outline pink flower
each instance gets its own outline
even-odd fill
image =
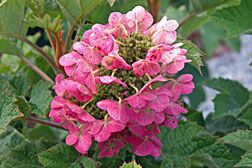
[[[147,82],[140,90],[140,91],[133,95],[125,99],[130,105],[131,107],[135,109],[139,109],[145,106],[146,106],[147,102],[156,98],[156,95],[151,92],[150,91],[149,86],[156,82],[164,82],[168,80],[160,75]]]
[[[178,27],[179,25],[177,21],[175,20],[167,20],[167,18],[165,15],[161,20],[161,21],[152,26],[151,31],[152,36],[152,40],[154,44],[162,44],[160,43],[172,44],[176,39],[176,31],[175,31]]]
[[[92,26],[92,32],[89,37],[90,45],[96,48],[100,55],[105,56],[110,54],[111,53],[116,53],[119,51],[119,47],[117,43],[115,41],[114,37],[110,34],[106,28],[106,26],[100,24],[96,24]]]
[[[75,149],[82,154],[86,154],[90,147],[92,143],[92,137],[88,132],[90,129],[90,125],[86,123],[87,124],[82,124],[80,128],[76,126],[75,130],[70,131],[70,132],[66,138],[66,144],[69,145],[74,145]]]
[[[175,129],[176,128],[178,124],[178,120],[177,120],[176,116],[171,116],[167,115],[165,122],[164,120],[164,125],[165,125],[171,129]]]
[[[66,100],[58,96],[57,95],[51,103],[51,110],[49,114],[49,117],[54,121],[58,123],[63,123],[67,121],[68,120],[75,120],[81,122],[92,122],[96,120],[88,113],[82,109],[77,105]]]
[[[144,60],[140,60],[132,64],[133,70],[134,73],[139,76],[142,76],[146,74],[153,76],[158,74],[160,72],[160,68],[159,64],[153,61]]]
[[[99,64],[101,62],[102,58],[102,57],[99,53],[97,49],[82,41],[78,42],[77,42],[73,44],[73,49],[79,53],[80,54],[82,54],[84,59],[89,62],[93,64]]]
[[[56,82],[55,89],[56,94],[61,97],[73,98],[73,97],[77,99],[77,100],[81,102],[85,102],[91,99],[92,98],[92,94],[90,90],[85,86],[84,85],[77,82],[69,78],[68,79],[64,79],[64,75],[62,74],[58,74],[55,79]]]
[[[181,94],[190,94],[193,90],[195,87],[193,81],[193,76],[189,74],[185,74],[181,75],[179,78],[178,77],[176,81],[171,81],[166,84],[165,87],[169,88],[171,91],[173,96],[173,100],[175,101],[179,98]]]
[[[99,158],[106,157],[111,157],[119,153],[120,149],[124,147],[126,142],[125,137],[124,139],[124,135],[120,134],[113,134],[115,135],[111,135],[113,136],[111,137],[106,141],[105,141],[98,143],[98,147],[101,149],[99,154],[98,156]]]
[[[130,118],[131,113],[132,113],[130,109],[127,107],[125,103],[119,102],[112,100],[102,100],[97,103],[97,106],[101,109],[107,111],[111,118],[113,118],[113,119],[121,122],[124,123],[128,122]]]
[[[124,36],[128,35],[128,33],[124,25],[126,22],[125,15],[122,14],[118,12],[112,12],[109,17],[108,21],[110,26],[110,30],[112,34],[116,37],[126,37]]]
[[[154,130],[149,130],[145,127],[141,126],[129,126],[130,131],[133,133],[127,140],[132,146],[132,152],[137,155],[140,156],[145,156],[150,155],[156,157],[160,156],[161,141],[160,140],[157,136]]]
[[[191,60],[187,60],[185,56],[178,56],[180,57],[176,57],[170,64],[166,65],[164,63],[164,66],[163,71],[167,72],[169,74],[174,74],[183,69],[185,65],[185,63],[191,62]]]
[[[67,75],[71,77],[82,84],[84,84],[90,89],[92,93],[96,94],[97,92],[96,84],[95,81],[94,77],[95,73],[94,74],[96,66],[90,64],[83,59],[82,56],[81,56],[75,52],[71,52],[71,53],[65,55],[61,57],[59,61],[62,66],[64,66],[64,69]],[[71,60],[70,62],[68,61]]]
[[[168,106],[165,110],[166,115],[167,114],[174,115],[180,115],[180,113],[187,113],[187,109],[184,108],[180,105],[172,101],[171,101]]]
[[[161,45],[157,45],[157,46],[151,48],[148,52],[146,58],[146,60],[157,62],[161,62],[161,60],[163,56],[163,54],[167,51],[171,50],[173,47],[169,45],[159,44]]]
[[[131,32],[136,32],[140,31],[144,32],[146,30],[151,26],[153,22],[153,18],[151,14],[146,11],[145,10],[144,8],[140,6],[136,6],[133,10],[128,12],[125,17],[126,17],[126,21],[127,27],[130,31]]]
[[[122,86],[126,88],[127,86],[126,84],[117,78],[112,76],[101,76],[99,77],[95,77],[95,82],[97,83],[109,85],[113,83],[122,85]]]
[[[128,70],[131,69],[131,66],[127,64],[125,60],[123,58],[116,54],[111,54],[113,55],[105,56],[102,60],[102,62],[101,62],[103,66],[105,66],[108,70],[112,70],[117,69],[119,68]]]
[[[111,133],[115,132],[119,132],[123,130],[125,128],[125,124],[122,123],[118,121],[114,120],[111,118],[108,117],[103,120],[96,120],[93,124],[90,131],[88,132],[93,135],[94,135],[96,141],[101,142],[105,141],[110,138]]]

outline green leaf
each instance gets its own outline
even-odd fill
[[[204,54],[196,45],[188,40],[184,39],[178,38],[177,42],[179,42],[183,43],[182,49],[183,48],[188,50],[188,51],[186,55],[187,59],[193,60],[189,63],[192,65],[197,68],[197,69],[201,74],[201,66],[203,66],[202,58]]]
[[[134,161],[131,162],[127,163],[123,162],[125,163],[121,166],[119,167],[122,168],[143,168]]]
[[[1,134],[0,135],[0,147],[1,145],[0,152],[0,165],[9,151],[16,146],[21,143],[25,140],[24,136],[20,134],[17,130],[12,127],[7,127],[6,131]]]
[[[112,7],[116,1],[117,0],[107,0],[110,6]]]
[[[240,121],[242,121],[247,124],[251,129],[252,127],[252,101],[251,97],[248,103],[247,103],[245,107],[243,107],[243,109],[241,113],[241,117],[240,115],[238,119]]]
[[[108,18],[111,12],[117,12],[126,13],[130,10],[131,10],[136,6],[140,5],[144,7],[147,7],[147,4],[145,0],[119,0],[121,1],[116,1],[112,8],[106,1],[104,1],[98,5],[97,6],[90,14],[87,19],[93,23],[98,23],[105,24],[108,22]]]
[[[153,157],[151,156],[147,156],[143,157],[139,156],[136,156],[136,162],[140,164],[142,167],[146,168],[150,167],[148,168],[160,168],[161,161],[159,161]]]
[[[9,33],[21,35],[23,30],[23,21],[24,13],[25,1],[15,0],[5,0],[0,3],[0,32],[7,33]]]
[[[53,98],[52,95],[51,91],[48,89],[52,86],[50,84],[44,81],[40,80],[33,88],[31,92],[31,97],[30,102],[36,105],[38,109],[36,112],[39,113],[37,114],[43,117],[46,117],[47,111],[49,107],[49,105]]]
[[[236,6],[240,4],[240,0],[192,0],[194,1],[190,1],[190,5],[191,11],[202,11],[200,12],[205,11],[212,11],[216,9],[220,9],[225,8],[232,6]]]
[[[37,154],[44,150],[45,150],[51,146],[53,144],[45,142],[38,141],[34,143],[24,142],[16,146],[8,153],[0,166],[2,168],[13,168],[17,167],[24,168],[30,168],[32,167],[37,168],[42,167],[38,160]]]
[[[214,119],[212,114],[210,114],[205,121],[206,128],[209,132],[216,133],[227,133],[235,131],[239,129],[244,129],[248,128],[248,127],[245,123],[238,120],[235,117],[231,116],[225,116]]]
[[[242,158],[239,163],[234,166],[235,167],[248,167],[248,168],[252,167],[252,151],[249,151],[243,155],[242,154]]]
[[[193,32],[199,28],[210,20],[210,16],[206,15],[201,16],[200,14],[200,16],[196,16],[192,18],[183,24],[182,25],[180,29],[181,35],[181,36],[186,37],[188,37]]]
[[[199,165],[203,166],[203,165],[207,166],[216,167],[224,168],[228,168],[232,167],[233,163],[233,155],[229,151],[227,147],[219,142],[217,142],[217,138],[207,133],[203,128],[196,124],[188,122],[189,123],[184,123],[179,125],[175,130],[171,130],[166,128],[162,129],[161,139],[163,143],[162,151],[163,159],[161,167],[165,167],[178,168],[176,167],[184,168],[191,167]],[[198,157],[202,154],[202,158]]]
[[[191,14],[188,14],[187,18],[190,18],[184,20],[185,22],[182,21],[181,28],[180,26],[181,34],[182,36],[187,37],[193,32],[202,26],[210,20],[210,16],[209,13],[213,13],[218,9],[226,8],[227,7],[236,6],[240,4],[240,0],[196,0],[192,0],[194,1],[189,1],[190,5],[190,10]]]
[[[12,120],[22,116],[22,114],[19,109],[17,104],[14,104],[18,101],[17,100],[14,96],[15,96],[15,89],[13,89],[13,87],[6,82],[2,81],[0,81],[0,133],[4,131],[6,127]]]
[[[38,154],[39,162],[46,168],[59,168],[57,167],[64,168],[72,167],[75,168],[81,168],[82,166],[86,168],[94,168],[97,166],[96,165],[95,161],[90,158],[83,156],[80,159],[78,152],[72,147],[66,145],[62,145],[58,144]]]
[[[238,6],[228,8],[220,10],[219,10],[215,13],[212,15],[214,20],[225,28],[227,32],[227,36],[229,37],[233,37],[238,35],[242,33],[247,33],[251,32],[252,24],[251,20],[252,14],[252,1],[250,0],[242,0],[240,5]]]
[[[9,40],[3,39],[2,40],[0,36],[0,52],[3,53],[4,53],[17,56],[22,56],[24,55],[21,49],[19,49],[16,45],[12,44]]]
[[[220,78],[218,79],[212,79],[206,82],[207,86],[212,88],[221,92],[221,93],[216,96],[213,101],[214,101],[214,107],[215,111],[214,116],[215,118],[230,115],[237,117],[240,113],[242,109],[243,106],[245,105],[249,98],[249,93],[247,89],[236,81],[229,80],[227,79]]]
[[[238,130],[238,131],[230,133],[223,137],[223,139],[225,143],[233,145],[242,149],[246,151],[251,150],[252,148],[252,131],[246,130]]]
[[[52,128],[51,130],[51,127],[43,125],[38,125],[33,128],[26,128],[22,130],[23,135],[25,135],[29,140],[34,141],[39,140],[41,139],[50,141],[55,142],[59,140],[59,137],[58,136]]]
[[[102,2],[102,0],[70,0],[72,1],[66,0],[57,0],[57,2],[59,5],[63,13],[68,21],[74,25],[79,21],[88,15],[98,4]]]

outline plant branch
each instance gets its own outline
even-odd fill
[[[59,72],[59,70],[53,61],[51,57],[38,46],[29,40],[18,35],[13,34],[9,33],[6,33],[2,34],[10,37],[15,38],[16,38],[31,46],[33,48],[39,53],[43,56],[43,57],[49,64],[55,72]]]
[[[147,1],[149,8],[150,12],[154,19],[154,23],[158,22],[159,16],[160,5],[160,1],[158,0],[147,0]]]
[[[53,49],[53,50],[55,54],[56,47],[55,40],[54,40],[51,32],[49,31],[51,30],[45,29],[46,34]]]
[[[49,83],[54,84],[54,81],[44,72],[39,68],[33,64],[26,58],[23,56],[19,56],[20,59],[24,61],[27,65],[39,75],[41,76],[41,78],[48,82],[51,82]]]
[[[74,25],[70,24],[69,23],[68,30],[65,42],[64,47],[64,48],[63,52],[64,54],[68,52],[68,47],[72,36],[74,31]]]
[[[179,24],[180,26],[184,24],[188,21],[193,17],[197,15],[199,13],[196,12],[194,12],[192,13],[183,19]]]
[[[56,41],[56,49],[54,57],[54,61],[55,61],[57,67],[63,70],[64,70],[62,66],[59,64],[59,60],[60,58],[63,54],[63,40],[62,42],[63,31],[61,31],[60,33],[59,31],[56,35],[55,33],[56,39],[55,37]]]
[[[59,124],[51,121],[50,121],[37,118],[31,116],[23,118],[27,121],[35,123],[37,123],[53,127],[65,130],[66,129]]]

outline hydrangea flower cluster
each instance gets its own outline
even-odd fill
[[[60,124],[69,131],[66,141],[67,145],[73,145],[81,154],[86,154],[94,140],[97,142],[100,149],[99,157],[111,157],[117,154],[127,143],[131,145],[133,153],[140,156],[150,155],[156,157],[160,155],[161,142],[157,135],[160,133],[159,126],[166,126],[172,129],[176,128],[180,114],[187,112],[180,100],[180,95],[191,93],[194,88],[193,77],[189,74],[184,74],[175,79],[173,77],[177,72],[183,69],[185,63],[190,62],[186,57],[187,50],[182,48],[182,43],[173,44],[176,40],[176,30],[179,25],[176,20],[168,20],[164,16],[159,23],[153,24],[153,17],[142,6],[138,6],[124,15],[118,12],[111,13],[107,25],[96,24],[89,30],[84,33],[82,40],[73,44],[73,51],[61,57],[59,61],[60,65],[63,66],[67,77],[62,74],[57,75],[56,79],[55,91],[57,95],[51,103],[51,109],[49,116],[52,120]]]

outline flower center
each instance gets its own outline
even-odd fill
[[[151,47],[152,46],[152,42],[151,37],[138,33],[133,33],[127,38],[122,38],[124,39],[119,38],[118,41],[120,42],[119,45],[119,55],[123,57],[128,64],[131,64],[140,59],[144,59],[145,58],[148,51]]]

